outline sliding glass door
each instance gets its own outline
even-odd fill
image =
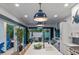
[[[14,47],[14,27],[11,25],[7,24],[7,35],[6,42],[6,46],[7,50],[13,47]]]

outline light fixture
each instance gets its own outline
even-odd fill
[[[13,5],[17,6],[15,7],[17,7],[21,6],[17,3]]]
[[[41,24],[36,26],[40,27],[43,27],[45,25]]]
[[[54,16],[55,18],[59,16],[57,15],[56,13]]]
[[[29,15],[24,15],[25,18],[29,17],[27,16]]]
[[[41,8],[41,3],[39,3],[40,8],[39,8],[38,12],[34,15],[34,21],[42,22],[47,21],[47,16],[43,11]]]
[[[68,7],[70,5],[67,3],[63,5],[66,7]]]
[[[36,25],[36,26],[41,27],[45,26],[44,25],[43,22],[38,22]]]

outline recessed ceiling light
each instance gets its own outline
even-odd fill
[[[27,16],[29,15],[24,15],[25,18],[29,17]]]
[[[66,7],[70,5],[67,3],[63,5]]]
[[[57,15],[56,13],[54,16],[55,18],[59,16]]]
[[[39,25],[35,25],[41,27],[46,25],[40,24]]]
[[[20,5],[16,3],[17,4],[13,4],[17,7],[21,6]]]

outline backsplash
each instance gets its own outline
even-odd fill
[[[72,32],[71,35],[73,37],[79,37],[79,32]]]

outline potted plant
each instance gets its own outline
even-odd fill
[[[17,34],[16,32],[17,36],[18,44],[19,51],[21,51],[23,48],[22,42],[23,36],[23,29],[17,28]]]

